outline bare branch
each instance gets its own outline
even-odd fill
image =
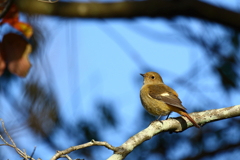
[[[136,147],[145,141],[150,139],[155,135],[159,134],[161,132],[168,132],[166,131],[175,132],[181,132],[187,129],[188,128],[193,126],[189,120],[185,117],[179,117],[177,118],[160,121],[154,121],[145,129],[130,138],[124,143],[120,146],[116,148],[118,149],[110,158],[109,156],[108,160],[119,160],[123,159]],[[240,104],[235,106],[219,109],[207,110],[202,112],[198,112],[192,113],[190,114],[198,124],[204,125],[204,124],[215,121],[233,117],[240,116]]]
[[[0,135],[0,139],[4,142],[4,144],[0,144],[0,146],[8,146],[15,149],[16,152],[22,157],[26,160],[36,160],[30,156],[27,155],[26,151],[22,152],[24,151],[22,151],[18,148],[13,140],[7,131],[5,127],[4,122],[1,118],[0,120],[2,125],[2,127],[5,133],[11,142],[13,144],[10,144],[4,139],[2,135]]]
[[[34,149],[30,157],[32,158],[36,150],[36,147],[34,147]]]
[[[54,155],[51,159],[51,160],[55,160],[59,158],[64,155],[65,155],[73,151],[85,148],[92,146],[104,146],[109,149],[115,151],[117,151],[117,148],[111,145],[106,142],[104,142],[92,140],[92,141],[87,143],[75,146],[73,146],[67,149],[62,151],[58,151],[57,154]]]
[[[16,145],[9,134],[8,133],[5,127],[4,122],[1,118],[2,127],[4,130],[4,131],[12,143],[14,147],[15,145],[16,147]]]
[[[172,118],[167,120],[159,121],[154,121],[145,129],[130,138],[124,143],[120,146],[118,147],[114,147],[106,142],[102,142],[93,140],[90,142],[80,145],[71,147],[65,150],[61,151],[60,151],[51,158],[51,160],[55,160],[63,156],[66,157],[65,155],[73,151],[92,146],[105,146],[105,147],[114,151],[114,154],[107,160],[119,160],[123,159],[136,147],[145,141],[150,139],[154,136],[162,132],[181,132],[193,126],[193,125],[187,118],[182,116],[183,117]],[[220,120],[233,117],[240,116],[240,105],[219,109],[207,110],[205,111],[192,113],[190,114],[193,119],[199,124],[203,126],[204,124],[219,120]]]
[[[67,154],[73,151],[81,149],[92,146],[103,146],[114,151],[114,154],[107,160],[119,160],[123,159],[136,147],[145,141],[150,139],[154,136],[162,132],[181,132],[193,126],[193,125],[187,118],[182,116],[183,117],[179,117],[161,121],[154,121],[146,128],[130,138],[119,147],[115,147],[106,142],[97,141],[93,140],[90,142],[80,145],[71,147],[67,149],[62,151],[58,151],[50,160],[55,160],[59,158],[64,157],[70,160],[71,159]],[[240,116],[240,104],[235,106],[218,109],[208,110],[200,112],[190,113],[191,117],[199,124],[203,126],[208,123],[219,120]],[[5,144],[1,144],[0,146],[9,146],[15,149],[20,156],[27,160],[29,159],[34,160],[33,158],[29,156],[24,152],[17,148],[16,144],[10,145],[0,134],[0,138],[1,138]],[[2,127],[10,140],[13,142],[12,138],[11,138],[6,129],[2,120],[0,119],[2,122]]]
[[[159,0],[137,1],[127,1],[106,3],[88,2],[90,3],[74,2],[60,2],[52,4],[42,3],[32,0],[14,0],[18,7],[20,11],[29,13],[30,14],[40,14],[60,16],[67,17],[92,18],[124,18],[147,17],[163,17],[167,18],[179,16],[183,16],[199,18],[229,26],[240,30],[240,21],[236,21],[236,19],[240,19],[240,13],[235,12],[230,10],[215,6],[201,1],[185,0]]]
[[[63,158],[67,158],[68,160],[72,160],[67,154],[66,155],[62,155],[59,157]]]
[[[147,140],[151,139],[155,135],[159,134],[160,132],[164,132],[168,131],[173,132],[181,132],[194,125],[185,117],[179,117],[177,118],[160,121],[154,121],[145,129],[130,138],[124,143],[120,147],[115,147],[111,145],[106,142],[97,141],[93,140],[90,142],[80,145],[71,147],[65,150],[60,151],[51,158],[51,160],[55,160],[59,158],[64,157],[70,160],[71,159],[67,154],[73,151],[81,149],[92,146],[103,146],[114,151],[114,153],[108,160],[124,159],[134,148],[142,143]],[[210,122],[228,118],[233,117],[240,116],[240,105],[236,105],[231,107],[219,109],[207,110],[207,111],[191,113],[191,117],[193,117],[196,122],[202,125]],[[7,131],[4,125],[4,123],[0,118],[1,124],[2,122],[2,127],[10,140],[14,144],[9,144],[0,134],[0,139],[2,139],[5,144],[0,144],[0,146],[9,146],[15,149],[18,154],[26,160],[30,159],[34,160],[32,157],[27,155],[26,152],[21,151],[16,145]]]

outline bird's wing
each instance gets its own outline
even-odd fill
[[[181,100],[177,97],[177,93],[171,88],[167,86],[164,84],[159,84],[155,85],[151,85],[147,86],[149,87],[149,95],[153,98],[164,102],[169,105],[176,107],[185,111],[186,109],[182,104]]]

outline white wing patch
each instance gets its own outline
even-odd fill
[[[162,96],[169,96],[169,93],[165,92],[160,95]]]
[[[148,94],[146,95],[151,98],[153,98]]]

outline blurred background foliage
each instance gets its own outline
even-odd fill
[[[52,72],[50,66],[45,63],[47,60],[43,48],[47,45],[51,45],[48,35],[49,30],[37,27],[38,17],[34,16],[25,15],[26,19],[34,26],[34,35],[32,40],[34,51],[32,54],[32,64],[38,64],[42,67],[48,68],[41,73],[36,67],[34,73],[30,74],[27,80],[23,80],[13,75],[6,70],[4,74],[0,78],[0,92],[1,106],[0,117],[9,117],[5,121],[5,125],[18,144],[19,148],[26,147],[24,140],[18,141],[18,136],[31,136],[41,142],[45,149],[53,155],[56,150],[62,150],[74,145],[85,143],[93,139],[103,141],[107,140],[112,137],[122,137],[126,140],[134,134],[145,128],[155,118],[148,114],[138,102],[140,111],[134,115],[136,125],[131,128],[121,127],[128,123],[128,119],[123,120],[119,116],[119,108],[114,107],[119,103],[118,97],[111,98],[100,95],[97,99],[94,97],[89,98],[89,101],[94,101],[94,111],[84,116],[79,112],[73,115],[66,110],[64,114],[59,110],[68,105],[72,107],[83,107],[72,104],[60,104],[54,84],[51,76]],[[201,24],[202,30],[198,31],[187,23],[193,19],[183,17],[180,19],[166,19],[165,23],[193,47],[200,48],[205,57],[204,63],[210,66],[211,71],[216,77],[216,83],[220,82],[222,99],[216,98],[212,89],[211,84],[207,84],[208,78],[202,71],[205,65],[196,65],[198,59],[193,55],[192,64],[186,73],[177,76],[169,85],[178,90],[181,88],[187,93],[191,93],[191,97],[185,94],[184,100],[186,105],[192,96],[196,98],[198,102],[193,104],[191,111],[198,111],[216,108],[227,107],[231,100],[231,95],[239,93],[240,59],[239,48],[239,31],[221,25],[198,19],[193,20]],[[181,160],[212,159],[238,159],[240,151],[240,119],[239,117],[212,123],[205,126],[201,129],[189,129],[181,133],[162,133],[142,144],[129,154],[126,159],[149,160],[161,159],[170,160],[183,159]],[[96,146],[76,151],[70,154],[73,158],[95,159],[99,159],[99,155],[105,153],[109,156],[112,152],[102,147]],[[139,57],[129,54],[130,59],[140,68],[142,73],[150,70],[159,72],[164,75],[169,74],[167,69],[153,67]],[[113,41],[118,42],[119,46],[128,50],[132,50],[125,38],[121,38],[121,33],[113,31],[110,27],[107,31]],[[157,41],[159,32],[143,26],[142,28],[130,29],[142,36]],[[137,74],[130,77],[137,86],[134,94],[139,94],[140,87],[142,83],[141,77]],[[0,152],[0,159],[5,159],[9,158],[9,152]],[[40,152],[36,152],[33,158],[39,158],[46,159],[44,154]],[[81,101],[86,96],[73,97],[77,101]],[[79,74],[77,68],[73,68],[72,73]],[[57,17],[58,21],[72,21]],[[29,146],[26,150],[30,153],[34,150]],[[65,119],[70,115],[75,121]],[[64,88],[70,88],[76,84],[70,84]],[[212,93],[211,96],[205,95],[206,91]],[[91,82],[91,76],[81,78],[89,78]],[[44,82],[41,77],[46,77]],[[128,20],[132,23],[136,20]],[[61,77],[55,77],[55,79],[61,79]],[[96,85],[94,80],[92,85]],[[77,43],[72,40],[71,43]],[[121,85],[121,79],[118,85]],[[121,141],[119,145],[125,141]]]

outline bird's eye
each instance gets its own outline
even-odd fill
[[[154,79],[156,77],[153,76],[150,78]]]

